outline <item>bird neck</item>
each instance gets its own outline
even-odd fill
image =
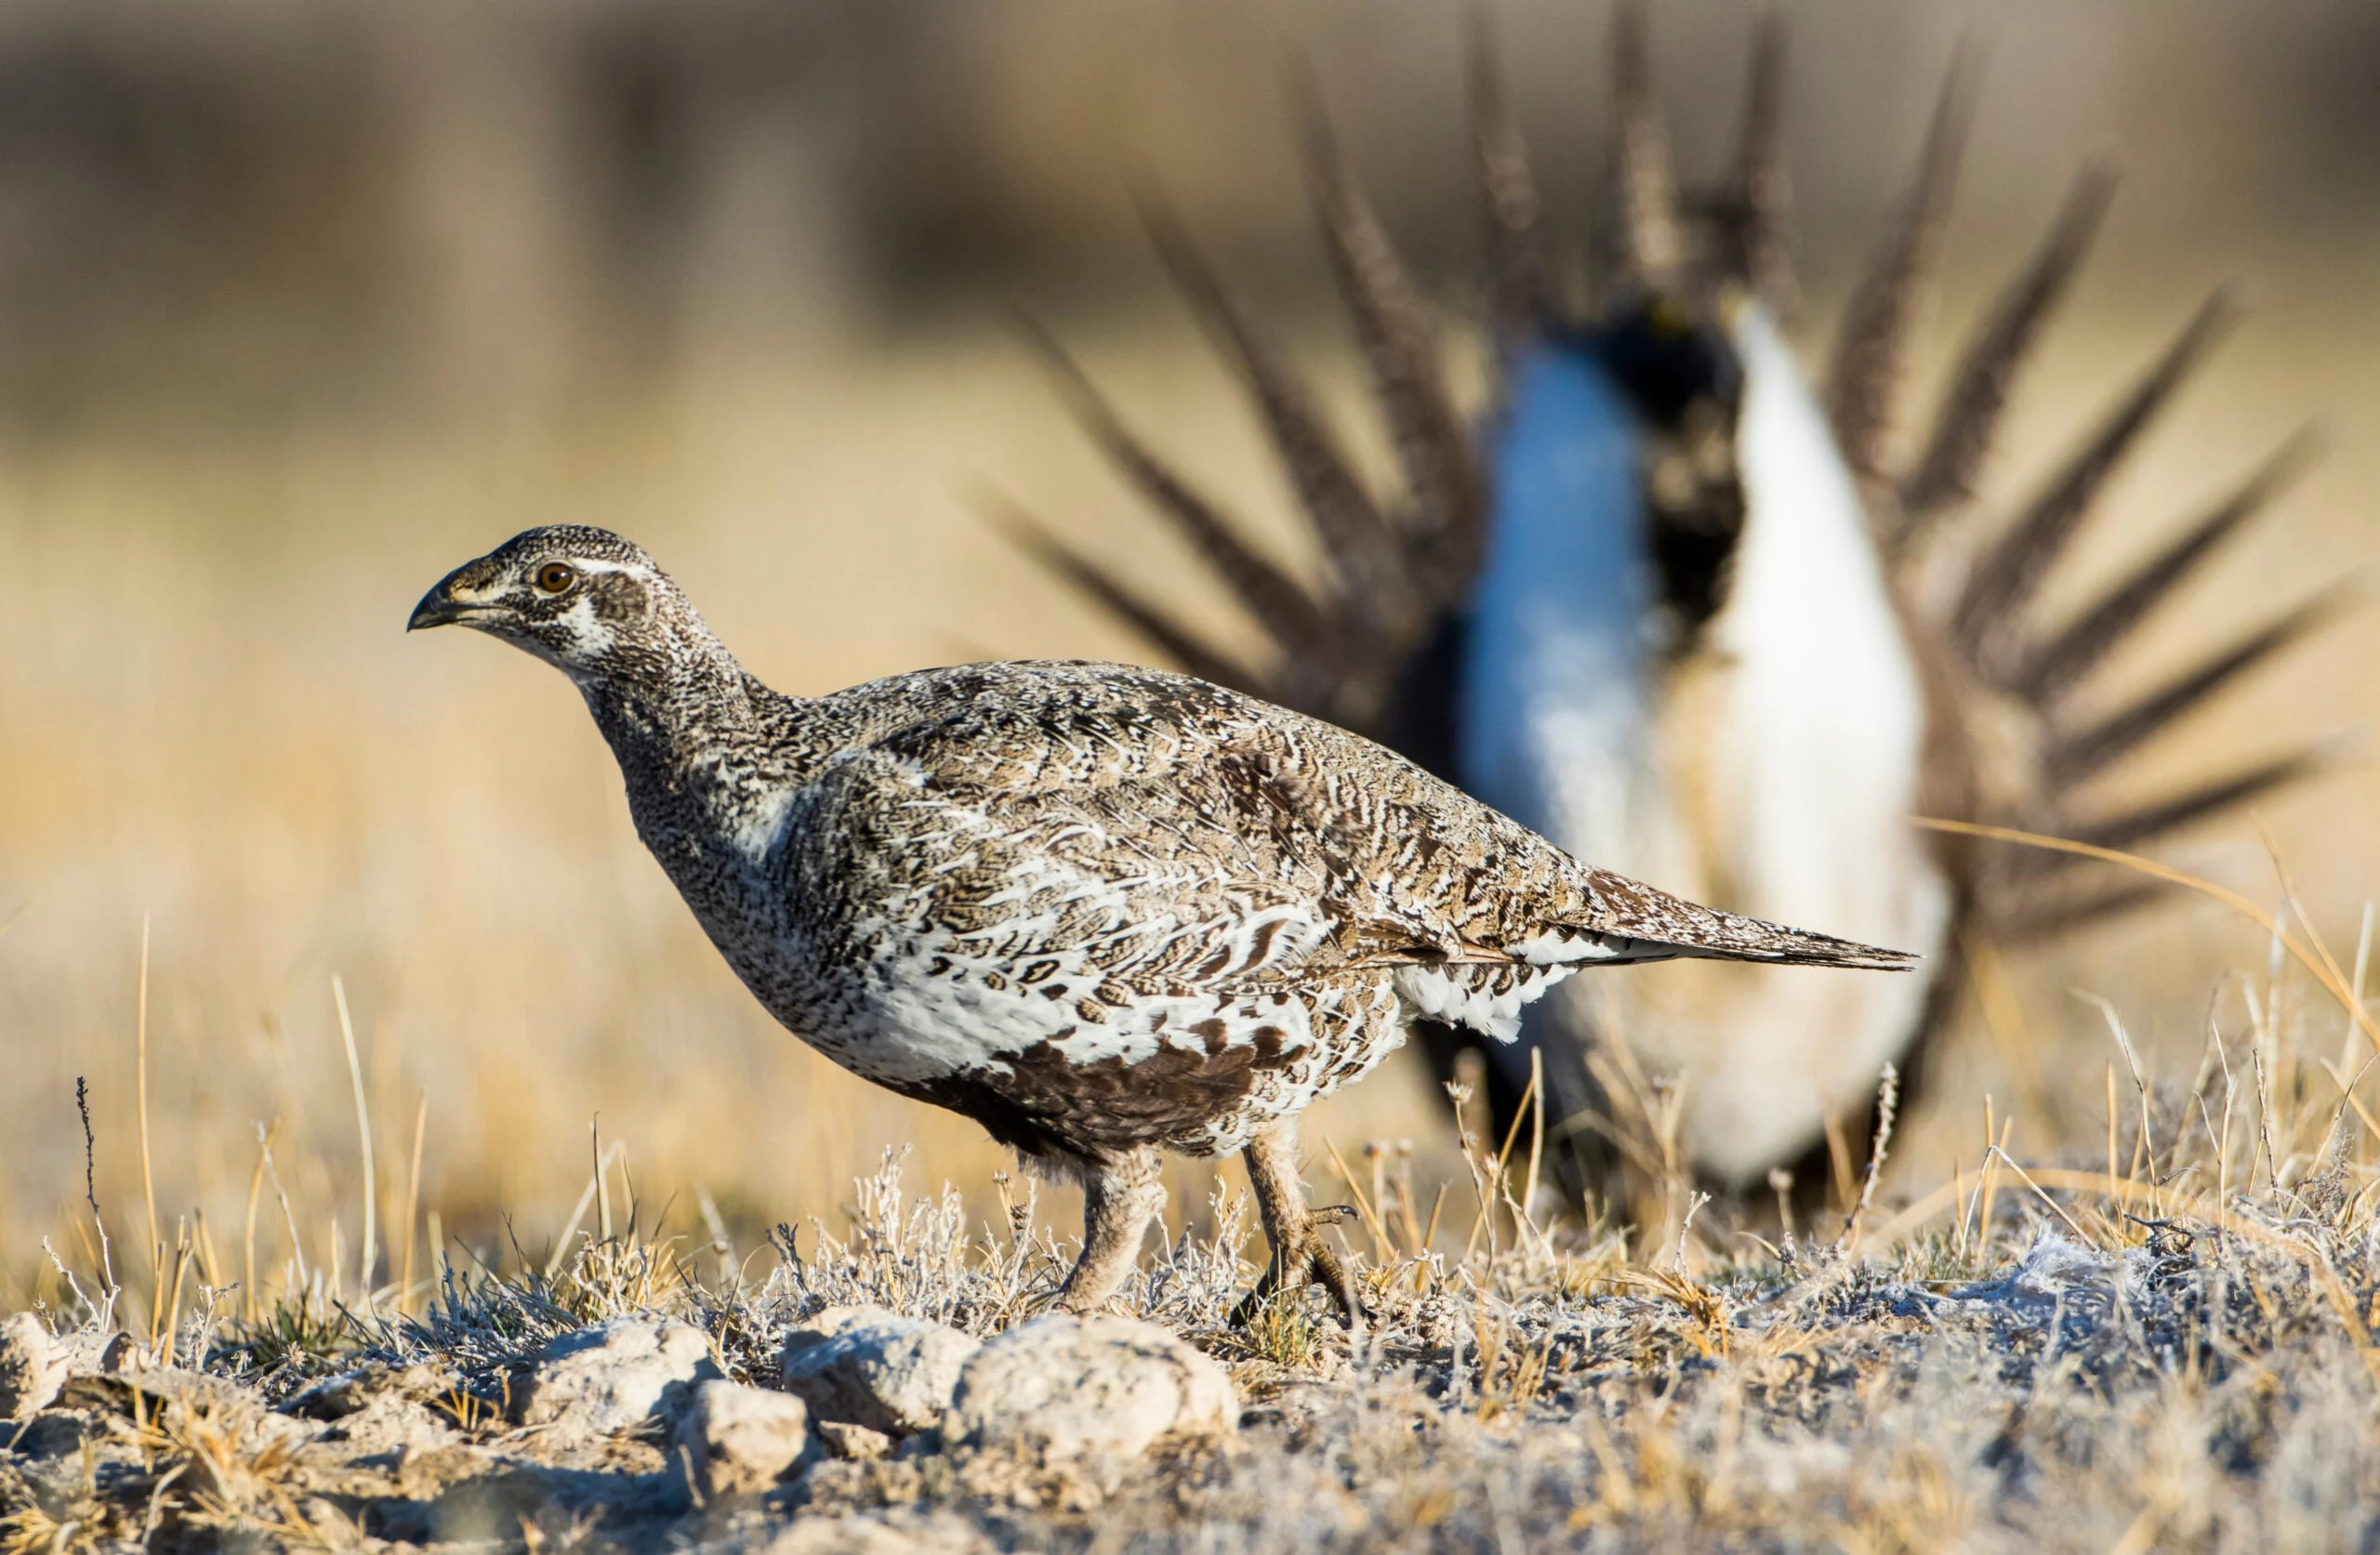
[[[684,837],[737,834],[746,828],[753,809],[783,778],[774,769],[783,745],[774,735],[790,702],[745,672],[730,652],[697,620],[671,623],[661,645],[621,650],[608,673],[580,679],[580,690],[620,767],[638,826],[653,841],[659,833]]]

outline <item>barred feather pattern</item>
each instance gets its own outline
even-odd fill
[[[603,531],[532,530],[440,586],[497,600],[471,622],[533,647],[575,679],[620,763],[636,827],[735,972],[778,1020],[840,1064],[888,1087],[964,1111],[1026,1153],[1100,1163],[1150,1143],[1202,1154],[1236,1149],[1266,1120],[1294,1112],[1371,1069],[1421,1017],[1456,1021],[1510,1040],[1522,1005],[1582,967],[1686,956],[1895,969],[1907,957],[1703,908],[1576,860],[1527,829],[1360,736],[1217,686],[1167,672],[1081,662],[990,664],[916,672],[811,700],[780,695],[748,677],[649,558]],[[529,580],[558,563],[587,581],[585,603],[522,626],[541,605]]]

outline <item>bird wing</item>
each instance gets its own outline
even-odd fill
[[[845,829],[872,857],[849,867],[893,871],[895,889],[871,891],[1014,964],[1051,957],[1143,991],[1286,985],[1359,968],[1461,963],[1551,966],[1689,956],[1897,969],[1908,956],[1707,909],[1574,859],[1546,840],[1368,740],[1189,678],[1116,665],[981,665],[969,694],[878,739],[851,772],[866,793],[845,809],[906,816],[906,824]]]

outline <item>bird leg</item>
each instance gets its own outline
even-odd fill
[[[1243,1153],[1272,1252],[1271,1263],[1250,1294],[1235,1308],[1234,1321],[1244,1324],[1275,1291],[1308,1279],[1327,1289],[1353,1329],[1360,1330],[1366,1320],[1366,1312],[1350,1271],[1319,1234],[1318,1225],[1342,1217],[1335,1211],[1316,1212],[1308,1207],[1298,1170],[1295,1119],[1283,1116],[1253,1134]]]
[[[1167,1196],[1160,1179],[1160,1161],[1154,1147],[1141,1147],[1112,1160],[1089,1164],[1085,1176],[1086,1204],[1083,1251],[1058,1295],[1055,1310],[1079,1317],[1094,1313],[1104,1305],[1134,1265],[1149,1221],[1162,1207]]]

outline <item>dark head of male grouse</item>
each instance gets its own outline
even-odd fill
[[[1035,1163],[1083,1180],[1088,1197],[1084,1252],[1059,1298],[1069,1311],[1096,1309],[1128,1272],[1159,1203],[1158,1152],[1245,1153],[1281,1278],[1314,1276],[1355,1316],[1356,1285],[1319,1237],[1297,1180],[1293,1120],[1309,1103],[1367,1073],[1422,1020],[1448,1021],[1510,1041],[1525,1004],[1581,969],[1684,957],[1895,970],[1908,956],[1701,907],[1586,863],[1383,747],[1331,725],[1186,676],[1090,662],[1006,663],[916,671],[811,700],[783,696],[744,673],[673,584],[639,548],[598,529],[533,530],[450,574],[415,610],[411,626],[467,624],[555,663],[577,682],[619,758],[637,827],[718,947],[761,1003],[792,1032],[863,1077],[968,1115]]]

